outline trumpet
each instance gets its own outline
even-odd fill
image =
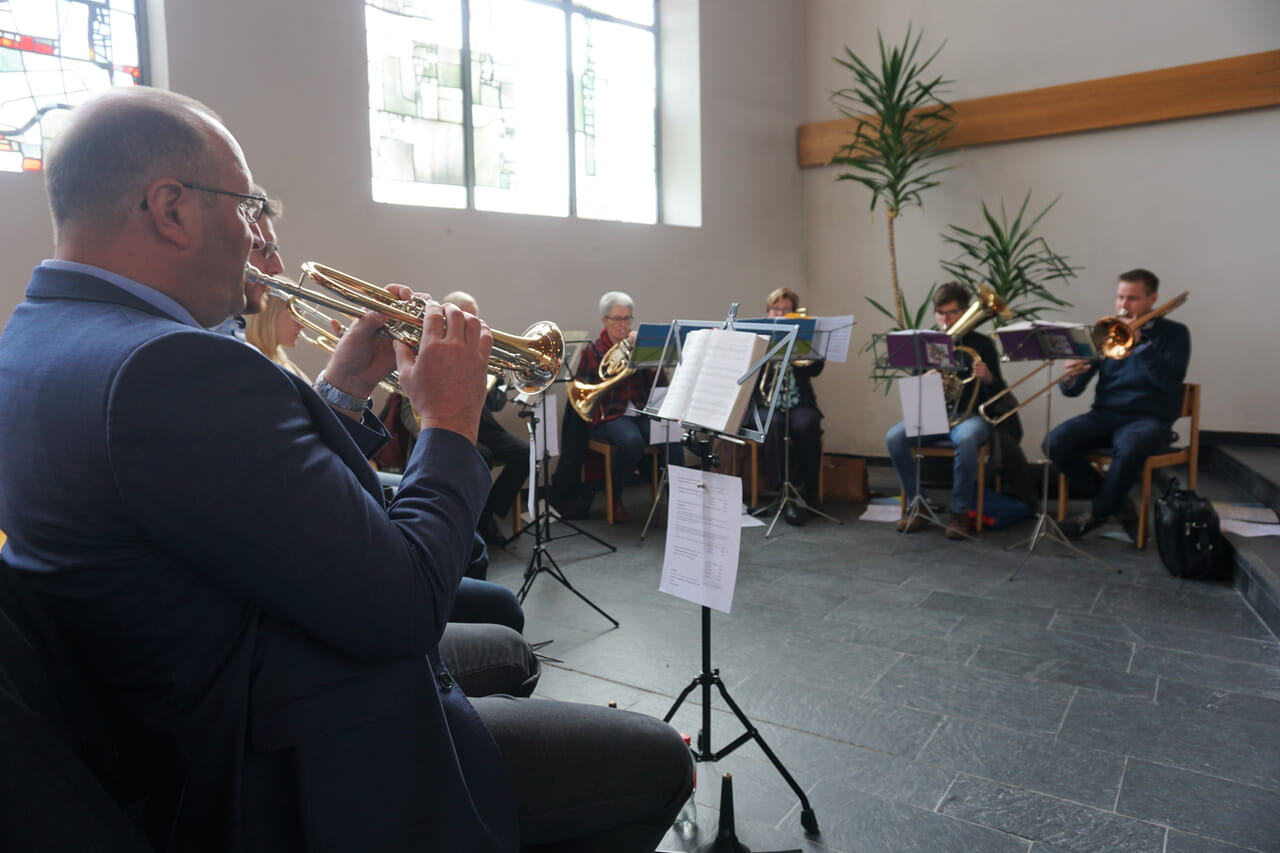
[[[299,336],[307,343],[317,347],[331,354],[335,351],[337,344],[345,330],[338,324],[341,331],[334,332],[333,325],[338,322],[314,306],[294,296],[285,297],[281,294],[286,300],[287,310],[290,315],[304,330]],[[393,370],[377,384],[385,392],[403,394],[403,390],[398,381],[398,371]]]
[[[1095,323],[1090,332],[1095,349],[1101,355],[1093,361],[1124,359],[1133,353],[1141,338],[1140,328],[1149,322],[1170,313],[1185,303],[1189,296],[1189,290],[1184,292],[1139,318],[1103,317]],[[1008,395],[1015,389],[1051,365],[1053,361],[1047,361],[979,406],[979,414],[993,426],[998,425],[1051,389],[1058,382],[1052,381],[1012,408],[996,416],[988,415],[986,408]]]
[[[384,288],[316,262],[302,263],[303,278],[313,281],[325,290],[317,290],[267,275],[246,263],[245,276],[247,281],[268,286],[287,299],[296,298],[357,319],[368,311],[375,311],[388,318],[381,333],[405,343],[416,351],[420,345],[426,301],[420,297],[401,300]],[[491,329],[493,343],[488,362],[488,373],[495,375],[507,374],[509,383],[527,393],[540,392],[550,386],[559,372],[564,356],[563,337],[558,327],[550,321],[541,321],[532,325],[520,336]],[[300,323],[318,333],[317,326],[298,319]]]

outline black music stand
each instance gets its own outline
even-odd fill
[[[717,668],[711,666],[711,644],[710,607],[703,605],[701,609],[701,670],[681,692],[663,719],[669,723],[685,700],[695,688],[702,688],[700,697],[702,717],[696,748],[690,748],[696,762],[716,762],[753,739],[800,800],[802,825],[808,833],[819,833],[816,816],[805,793],[766,742],[759,731],[729,694]],[[721,696],[746,731],[719,751],[712,751],[711,688],[717,688]],[[751,852],[737,840],[731,798],[726,812],[723,800],[719,830],[716,840],[700,849],[698,853]],[[730,437],[711,430],[691,430],[685,433],[685,445],[699,457],[701,470],[710,471],[719,465],[718,459],[712,451],[712,436]],[[796,850],[777,853],[802,853]],[[699,431],[706,437],[698,438]]]
[[[1053,360],[1088,358],[1091,353],[1075,351],[1068,341],[1055,333],[1033,327],[1026,333],[1020,335],[1012,346],[1005,346],[1004,360],[1009,361],[1022,361],[1041,360],[1049,373],[1049,390],[1042,394],[1045,398],[1045,431],[1041,446],[1043,452],[1052,424]],[[1046,456],[1042,461],[1041,511],[1037,514],[1037,522],[1030,536],[1004,548],[1010,550],[1026,546],[1026,554],[1008,579],[1011,583],[1029,560],[1041,541],[1048,539],[1066,548],[1074,554],[1096,562],[1109,569],[1114,568],[1105,561],[1080,549],[1069,540],[1049,512],[1050,461]],[[1116,567],[1115,572],[1119,575],[1123,571]],[[1005,345],[1005,336],[1000,341]]]
[[[535,515],[522,529],[504,544],[532,529],[534,537],[534,547],[529,559],[517,597],[522,605],[537,576],[546,573],[617,627],[619,622],[593,602],[570,582],[549,551],[549,546],[552,541],[581,533],[614,552],[617,548],[556,514],[556,520],[576,531],[557,537],[552,537],[550,527],[554,511],[549,505],[546,496],[550,480],[550,458],[545,432],[545,418],[538,418],[536,407],[522,401],[519,416],[526,419],[531,445],[534,449],[536,466],[531,483],[534,493]],[[542,424],[542,441],[538,440],[538,424]]]
[[[778,520],[782,515],[788,502],[794,503],[801,509],[822,517],[839,525],[843,522],[807,503],[790,479],[790,463],[792,442],[791,433],[790,410],[786,409],[782,413],[784,424],[783,457],[784,479],[778,490],[778,495],[773,502],[758,510],[753,511],[753,515],[763,515],[774,509],[773,517],[765,533],[766,538],[770,537]],[[793,366],[790,362],[786,361],[777,365],[778,377],[774,398],[780,393]],[[809,484],[815,490],[818,484]]]
[[[894,335],[905,339],[905,345],[894,346],[890,341],[890,335],[881,336],[886,352],[882,366],[904,370],[918,379],[917,385],[915,449],[913,455],[915,463],[915,494],[910,504],[904,508],[903,528],[891,553],[895,553],[917,518],[923,518],[929,523],[947,530],[950,526],[941,520],[925,498],[921,488],[921,473],[925,433],[921,421],[923,410],[923,373],[927,370],[955,370],[954,341],[944,332],[923,332],[913,330],[912,335]],[[976,541],[975,537],[957,530],[964,539]],[[944,345],[946,351],[945,355],[933,348]],[[984,488],[980,482],[976,488]]]

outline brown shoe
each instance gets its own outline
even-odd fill
[[[915,533],[924,530],[928,525],[928,519],[922,515],[917,515],[908,522],[905,516],[896,523],[897,532]]]
[[[615,499],[613,505],[613,519],[615,524],[624,523],[627,521],[628,517],[627,512],[620,499]]]
[[[945,531],[946,539],[957,540],[968,538],[973,533],[973,526],[971,521],[966,513],[951,513],[950,518],[950,522]]]

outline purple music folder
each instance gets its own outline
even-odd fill
[[[927,330],[908,330],[888,333],[885,339],[886,354],[888,366],[905,369],[950,368],[954,366],[954,341],[946,332]]]
[[[1090,358],[1096,355],[1090,336],[1090,327],[1082,324],[1065,324],[1034,321],[1014,324],[998,329],[995,334],[999,339],[1006,358],[1010,361],[1055,359]]]

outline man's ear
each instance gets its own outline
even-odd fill
[[[173,244],[176,248],[186,249],[190,247],[195,236],[194,226],[198,218],[194,208],[200,203],[193,192],[189,192],[174,178],[158,178],[148,185],[141,208],[149,218],[158,239]]]

